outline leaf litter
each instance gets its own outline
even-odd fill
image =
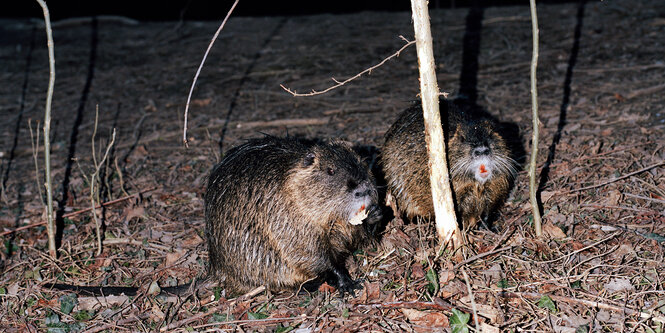
[[[100,137],[107,141],[112,127],[118,130],[116,147],[105,172],[105,202],[153,189],[100,210],[106,225],[104,254],[95,258],[94,231],[89,212],[66,217],[58,260],[48,259],[43,225],[0,236],[0,331],[48,330],[91,331],[111,330],[175,331],[198,330],[304,332],[470,330],[476,315],[484,332],[535,331],[576,332],[611,331],[659,332],[664,329],[665,166],[665,96],[659,88],[665,75],[662,17],[665,5],[657,0],[630,3],[598,2],[584,4],[578,52],[568,89],[565,85],[580,8],[578,4],[540,5],[541,43],[539,78],[542,133],[538,171],[541,176],[559,127],[562,132],[554,148],[541,194],[546,236],[537,240],[532,231],[526,172],[520,171],[515,188],[492,229],[471,230],[465,263],[476,307],[472,306],[464,277],[447,252],[440,253],[433,223],[409,223],[396,218],[387,225],[380,245],[358,251],[346,265],[364,288],[342,299],[330,285],[311,293],[262,293],[239,299],[216,288],[200,298],[179,299],[148,296],[149,285],[164,287],[186,283],[204,273],[208,255],[204,240],[203,197],[206,175],[227,149],[261,133],[310,137],[339,137],[358,145],[381,147],[383,134],[418,91],[415,49],[409,49],[372,73],[320,97],[294,98],[281,90],[279,83],[301,91],[326,89],[333,76],[354,75],[398,49],[412,30],[409,13],[369,13],[288,18],[232,18],[217,43],[235,46],[214,48],[195,91],[190,118],[190,147],[186,150],[179,141],[185,92],[215,22],[185,22],[175,30],[176,22],[142,23],[141,28],[101,23],[94,79],[82,122],[77,126],[71,112],[79,104],[89,54],[89,26],[76,26],[56,31],[58,74],[54,104],[53,172],[57,198],[63,198],[63,178],[69,173],[65,213],[88,208],[89,186],[82,175],[92,164],[89,154],[94,104],[100,105]],[[46,80],[45,45],[36,43],[32,54],[26,45],[0,48],[4,65],[0,76],[20,82],[29,73],[24,110],[19,114],[22,84],[0,85],[0,111],[3,115],[2,177],[0,232],[42,221],[43,210],[34,174],[27,119],[40,119]],[[478,102],[501,120],[517,124],[527,153],[530,123],[528,73],[530,54],[530,25],[527,6],[485,8],[478,62]],[[440,88],[455,95],[459,87],[467,9],[435,10],[431,13]],[[79,285],[137,286],[147,291],[135,297],[113,296],[99,299],[41,290],[43,282],[64,282]],[[2,24],[29,42],[30,25],[27,21],[10,20]],[[72,129],[79,131],[74,156],[82,168],[67,165]],[[9,159],[15,132],[18,138],[11,163]],[[26,69],[26,57],[32,57],[32,67]]]

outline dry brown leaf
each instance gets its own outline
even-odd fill
[[[629,279],[625,278],[614,278],[609,282],[605,284],[604,285],[604,289],[611,293],[626,291],[631,291],[635,289]]]
[[[425,275],[424,269],[420,263],[417,263],[412,265],[411,270],[412,274],[411,275],[413,279],[419,279],[424,277]]]
[[[445,314],[438,312],[429,312],[421,311],[413,309],[407,309],[403,308],[401,311],[407,318],[410,322],[417,325],[421,325],[431,327],[440,327],[445,328],[449,327],[449,322],[447,317]]]
[[[464,295],[468,293],[465,283],[457,279],[455,279],[448,282],[448,283],[441,287],[439,297],[446,299],[454,295]]]
[[[213,98],[207,98],[205,99],[192,99],[190,102],[190,106],[203,107],[207,106],[211,103],[212,99]]]
[[[480,332],[485,333],[499,333],[500,331],[500,329],[485,322],[482,322],[480,325]]]
[[[503,272],[503,268],[502,270],[501,264],[497,263],[491,267],[486,270],[485,270],[480,273],[490,280],[490,282],[494,281],[498,281],[502,278]]]
[[[542,191],[541,194],[541,199],[543,203],[545,203],[557,193],[557,191]]]
[[[197,234],[193,234],[192,236],[185,238],[182,242],[182,247],[185,248],[191,248],[195,247],[204,242],[204,240]]]
[[[184,251],[180,250],[175,251],[177,252],[171,252],[166,254],[165,262],[164,263],[165,267],[169,267],[175,264],[184,255]]]
[[[620,201],[622,196],[621,192],[615,189],[616,190],[609,191],[608,196],[604,199],[604,204],[612,206],[616,206]]]
[[[365,286],[364,293],[368,301],[378,299],[380,295],[381,284],[378,282],[373,282],[371,283],[366,283]]]
[[[442,286],[444,285],[455,278],[455,274],[453,270],[454,266],[452,262],[447,260],[439,274],[439,285]]]
[[[101,297],[78,297],[78,304],[74,310],[76,311],[87,310],[85,311],[96,310],[102,308],[108,308],[120,306],[129,302],[129,297],[124,295],[115,296],[114,294],[109,296]]]
[[[542,227],[544,234],[548,236],[553,239],[562,239],[566,237],[566,235],[562,230],[562,229],[555,225],[551,223],[544,223]]]
[[[125,209],[125,216],[126,214],[125,220],[129,221],[135,217],[142,217],[145,213],[145,208],[142,206],[137,206],[135,207],[129,208],[129,207]]]
[[[478,314],[483,317],[488,318],[491,322],[496,323],[500,315],[498,310],[493,306],[478,303],[478,299],[476,298],[475,308]],[[472,308],[472,304],[469,295],[464,295],[466,296],[460,298],[460,302],[465,305],[469,308]]]

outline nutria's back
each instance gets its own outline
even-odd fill
[[[457,213],[466,228],[473,226],[480,220],[485,220],[501,206],[507,197],[516,174],[516,166],[504,139],[498,130],[496,121],[488,114],[477,108],[441,99],[440,104],[441,114],[447,148],[447,156]],[[382,167],[392,196],[396,201],[399,210],[409,218],[419,217],[432,217],[434,214],[429,177],[427,149],[425,139],[422,107],[418,104],[402,112],[396,121],[387,132],[381,158]]]
[[[372,222],[381,216],[376,210],[377,194],[373,178],[358,156],[344,143],[267,136],[260,139],[254,139],[228,151],[224,159],[212,170],[205,198],[206,230],[208,242],[211,274],[232,291],[243,292],[263,284],[274,290],[295,288],[305,281],[318,277],[324,277],[336,284],[349,284],[350,279],[344,265],[346,258],[369,238],[365,225],[354,225],[348,222],[361,211],[373,213],[365,223]]]

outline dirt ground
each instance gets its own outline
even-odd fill
[[[214,46],[198,80],[189,117],[189,149],[182,144],[183,113],[189,87],[204,51],[219,22],[174,22],[130,24],[107,19],[55,23],[56,79],[51,130],[54,207],[64,226],[58,260],[49,258],[44,225],[6,233],[44,220],[43,191],[43,146],[32,148],[31,139],[41,125],[49,74],[44,29],[36,20],[1,20],[0,25],[0,146],[2,190],[0,216],[0,329],[4,331],[217,331],[422,331],[543,332],[663,332],[665,325],[665,73],[665,2],[646,1],[601,1],[539,6],[540,48],[538,75],[541,128],[538,163],[546,235],[539,240],[533,233],[527,173],[522,170],[494,230],[480,228],[469,233],[468,259],[460,263],[439,250],[432,223],[405,223],[397,218],[388,224],[380,246],[359,251],[348,263],[352,276],[363,281],[363,289],[345,299],[325,288],[311,294],[263,293],[235,299],[216,289],[216,297],[179,299],[145,296],[145,287],[155,280],[161,286],[182,284],[205,272],[207,253],[204,240],[203,199],[207,173],[225,151],[249,138],[267,134],[340,139],[381,149],[384,134],[399,113],[418,97],[418,71],[414,46],[364,77],[318,97],[292,97],[279,84],[301,92],[324,89],[381,61],[405,44],[399,37],[414,38],[409,12],[231,19]],[[528,6],[499,8],[439,10],[431,13],[440,90],[473,98],[500,120],[518,125],[526,153],[531,153],[530,83],[531,29]],[[99,162],[115,128],[115,143],[100,171],[100,201],[111,203],[98,211],[106,226],[103,254],[96,255],[95,227],[90,208],[90,178],[94,172],[93,135],[97,107],[99,119],[94,143],[95,159]],[[144,288],[138,297],[80,298],[40,288],[43,284],[57,281],[83,285],[138,286]],[[32,152],[38,152],[38,173]]]

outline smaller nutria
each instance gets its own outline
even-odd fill
[[[440,99],[440,109],[447,150],[448,163],[457,215],[461,218],[462,225],[467,230],[472,227],[480,220],[484,223],[506,200],[516,175],[516,163],[511,157],[504,138],[499,132],[497,123],[489,114],[475,106]],[[398,209],[410,219],[416,216],[433,217],[434,213],[428,167],[429,163],[425,139],[422,105],[418,104],[402,112],[385,136],[385,142],[382,152],[381,161],[391,196],[395,199]]]
[[[211,172],[205,197],[205,214],[210,266],[210,277],[217,280],[231,292],[245,292],[261,285],[273,290],[295,289],[308,280],[320,278],[338,288],[342,293],[352,291],[355,286],[344,264],[348,256],[371,238],[369,230],[381,217],[374,178],[360,159],[347,144],[337,141],[321,141],[267,136],[260,139],[253,139],[228,151],[225,157]]]

